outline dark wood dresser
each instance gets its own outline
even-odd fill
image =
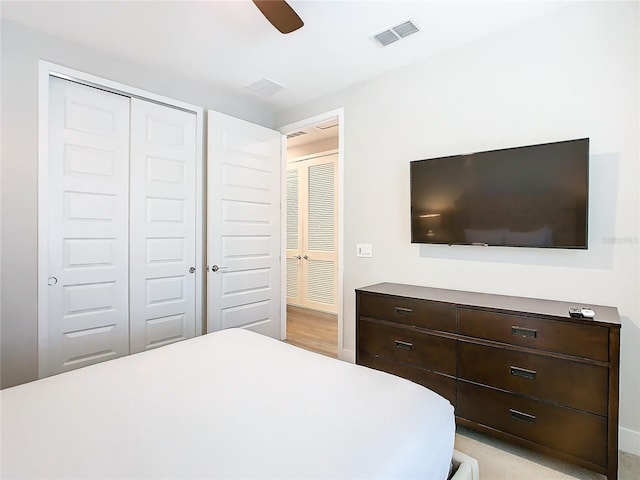
[[[620,318],[615,307],[587,305],[595,311],[595,319],[571,318],[568,308],[586,306],[573,303],[449,290],[387,283],[356,289],[356,363],[398,375],[428,387],[448,399],[455,408],[456,419],[459,424],[607,475],[609,480],[617,479]]]

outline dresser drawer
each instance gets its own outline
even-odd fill
[[[361,293],[359,297],[358,314],[362,316],[390,321],[437,330],[449,332],[456,332],[456,308],[435,302],[424,300],[402,297]]]
[[[392,326],[361,318],[358,324],[359,338],[358,348],[360,352],[364,352],[391,360],[410,364],[425,369],[454,376],[456,375],[457,345],[456,340],[428,334],[406,328]]]
[[[606,418],[565,408],[476,385],[458,380],[458,399],[456,415],[469,420],[504,432],[597,464],[602,466],[606,465],[607,440],[607,423]]]
[[[471,381],[530,396],[601,415],[607,415],[608,389],[608,368],[579,362],[563,360],[546,356],[513,351],[463,342],[458,342],[459,360],[458,377]]]
[[[534,317],[504,314],[461,308],[459,312],[459,333],[463,335],[486,339],[548,351],[561,353],[604,361],[608,361],[608,328],[600,326],[542,319]]]
[[[392,361],[362,352],[359,355],[358,364],[393,374],[412,381],[426,387],[444,397],[454,406],[456,401],[456,382],[455,378],[432,372],[406,364]]]

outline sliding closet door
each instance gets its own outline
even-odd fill
[[[47,211],[39,214],[47,216],[47,229],[38,233],[46,236],[48,270],[45,274],[48,278],[46,289],[47,305],[45,331],[41,333],[41,376],[47,376],[128,354],[129,350],[128,319],[128,260],[129,237],[128,227],[129,205],[128,190],[129,178],[129,98],[52,77],[50,81],[48,180],[39,192],[48,198]]]
[[[133,98],[131,106],[131,182],[130,199],[131,203],[130,298],[130,347],[134,353],[195,336],[196,196],[196,114]]]

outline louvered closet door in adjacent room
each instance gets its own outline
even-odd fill
[[[288,169],[287,188],[287,304],[333,313],[337,313],[337,267],[338,259],[337,244],[336,153],[289,163]]]
[[[286,219],[286,286],[287,304],[292,305],[302,305],[303,299],[302,274],[302,225],[299,206],[300,172],[299,165],[292,166],[290,165],[287,172],[286,181],[287,202]]]
[[[39,333],[47,346],[40,351],[42,365],[47,365],[39,376],[46,376],[129,354],[128,306],[129,192],[129,98],[53,77],[50,80],[48,174],[47,185],[39,192],[48,198],[48,216],[45,229],[38,234],[47,236],[47,287],[47,324]]]

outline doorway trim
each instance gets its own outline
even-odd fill
[[[47,281],[48,259],[47,255],[48,233],[47,219],[48,215],[48,151],[49,89],[50,77],[56,77],[116,94],[137,98],[194,113],[196,117],[196,220],[195,230],[196,242],[195,249],[196,253],[195,336],[203,335],[203,301],[204,283],[206,268],[203,247],[203,200],[204,196],[203,155],[203,109],[197,106],[71,68],[39,59],[38,70],[38,215],[37,306],[38,378],[41,378],[46,367],[42,353],[47,347],[47,308],[48,300]]]
[[[338,358],[354,363],[355,359],[353,353],[344,349],[344,320],[343,316],[344,310],[343,292],[344,278],[344,107],[339,108],[279,127],[278,129],[283,135],[282,185],[285,185],[287,164],[286,151],[287,144],[286,134],[321,123],[337,117],[338,121],[338,167],[337,172],[338,180],[338,270],[337,289],[338,343]],[[286,270],[286,222],[286,188],[282,187],[282,240],[281,244],[282,284],[281,310],[284,319],[286,316]],[[282,321],[281,337],[286,339],[286,321]]]

